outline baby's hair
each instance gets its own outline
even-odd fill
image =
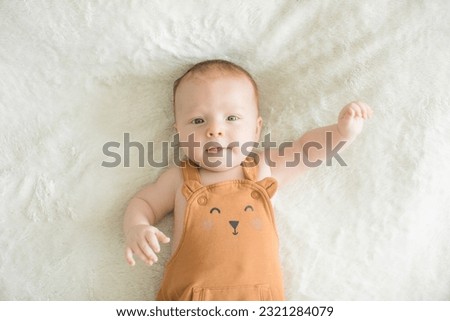
[[[209,71],[216,70],[228,72],[236,74],[244,75],[251,82],[254,89],[257,106],[259,105],[259,99],[258,88],[256,83],[252,76],[245,69],[234,63],[224,60],[216,59],[214,60],[208,60],[200,62],[196,64],[189,69],[179,78],[174,82],[173,89],[173,105],[175,108],[175,95],[178,87],[182,80],[189,74],[201,74]]]

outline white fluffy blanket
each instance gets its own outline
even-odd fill
[[[265,130],[279,141],[294,139],[309,129],[334,123],[341,106],[354,99],[368,102],[376,112],[357,141],[342,156],[348,166],[321,166],[279,192],[276,207],[287,299],[292,300],[450,300],[450,108],[449,104],[450,56],[449,1],[242,1],[0,1],[0,300],[153,300],[170,250],[165,245],[160,262],[151,269],[140,263],[132,269],[123,260],[122,217],[127,200],[145,184],[154,180],[162,170],[148,165],[140,168],[135,148],[128,167],[103,168],[102,161],[112,161],[102,151],[103,144],[113,141],[123,144],[125,132],[140,143],[171,141],[172,129],[171,88],[173,80],[192,64],[204,59],[225,58],[242,65],[254,75],[260,87]],[[159,227],[170,235],[172,218],[168,217]]]

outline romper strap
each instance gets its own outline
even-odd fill
[[[200,179],[199,170],[198,171],[199,166],[192,161],[188,159],[189,160],[184,160],[181,164],[181,165],[183,176],[184,181],[186,182],[190,180],[196,181],[200,183]]]
[[[241,164],[245,178],[252,181],[256,181],[257,180],[258,170],[258,165],[254,158],[249,156],[241,163]]]
[[[201,184],[199,170],[199,166],[190,160],[186,160],[181,163],[181,165],[184,182],[181,190],[187,201],[191,197],[195,192],[203,187]]]

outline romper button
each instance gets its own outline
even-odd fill
[[[251,197],[255,199],[258,199],[260,196],[259,192],[255,191],[252,191],[251,193]]]
[[[200,196],[197,201],[199,205],[205,205],[207,202],[207,198],[204,196]]]

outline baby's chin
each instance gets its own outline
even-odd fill
[[[222,155],[218,155],[207,153],[205,153],[201,160],[195,162],[201,167],[210,171],[219,172],[227,171],[240,165],[246,158],[246,156],[242,154],[230,153]]]

